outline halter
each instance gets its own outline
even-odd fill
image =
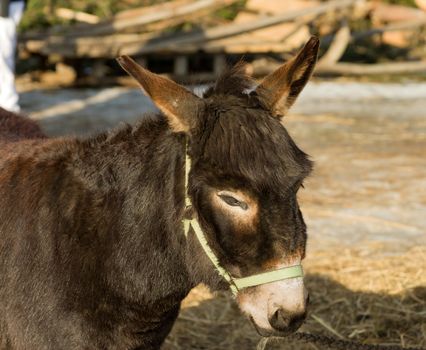
[[[184,218],[183,220],[185,237],[188,238],[190,227],[192,227],[201,246],[215,267],[219,275],[227,281],[234,296],[242,289],[255,286],[269,283],[281,280],[303,277],[303,270],[301,264],[261,273],[241,278],[235,278],[225,269],[221,266],[217,257],[210,247],[197,219],[195,218],[188,219]],[[187,209],[191,207],[192,204],[187,192],[188,192],[189,173],[191,169],[191,160],[187,153],[187,142],[186,140],[185,153],[185,205]]]

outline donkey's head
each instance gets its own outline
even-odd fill
[[[280,67],[256,87],[253,80],[244,75],[241,67],[236,67],[219,79],[216,85],[199,98],[178,84],[145,70],[127,56],[119,57],[119,62],[127,72],[135,78],[167,118],[173,131],[187,133],[189,141],[189,153],[192,163],[189,179],[189,192],[194,211],[212,249],[218,257],[221,265],[235,277],[243,277],[298,264],[304,259],[306,243],[306,228],[297,200],[297,193],[305,177],[310,173],[312,165],[307,156],[296,145],[281,122],[282,116],[293,103],[311,76],[316,61],[319,41],[312,37],[298,55]],[[237,296],[238,305],[251,319],[260,333],[266,335],[275,331],[288,332],[296,330],[305,319],[308,296],[301,277],[264,284],[241,290]],[[217,283],[210,279],[210,286],[217,289]],[[209,272],[213,273],[209,264]]]

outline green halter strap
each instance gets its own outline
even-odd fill
[[[217,257],[210,247],[204,234],[196,218],[188,219],[183,219],[184,229],[184,233],[187,239],[190,227],[192,227],[204,251],[215,267],[220,276],[221,276],[227,281],[234,296],[242,289],[250,287],[273,282],[281,280],[294,278],[303,277],[303,270],[300,264],[275,270],[240,278],[235,278],[230,275],[230,273],[221,266]],[[186,145],[185,152],[186,156],[185,163],[185,205],[187,208],[191,206],[191,201],[187,193],[189,178],[189,174],[191,167],[191,160],[186,152],[187,147]]]

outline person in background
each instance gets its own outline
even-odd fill
[[[15,77],[14,73],[15,67],[15,55],[17,39],[17,26],[19,23],[25,7],[25,0],[0,0],[0,107],[15,112],[19,112],[20,108],[18,102],[19,97],[16,90],[15,83]]]

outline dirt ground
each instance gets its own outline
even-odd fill
[[[309,154],[315,162],[315,171],[305,184],[300,196],[301,207],[308,225],[309,239],[305,268],[312,301],[311,314],[303,329],[312,332],[371,343],[426,346],[426,83],[391,84],[323,81],[310,84],[283,123],[301,148]],[[154,109],[152,104],[136,89],[118,87],[97,89],[33,90],[21,84],[21,104],[25,112],[38,121],[49,135],[90,134],[114,127],[121,122],[134,123],[146,111]],[[239,311],[227,293],[214,296],[202,286],[194,290],[186,300],[180,317],[163,349],[254,349],[260,338]],[[320,349],[314,345],[270,340],[262,349]]]

